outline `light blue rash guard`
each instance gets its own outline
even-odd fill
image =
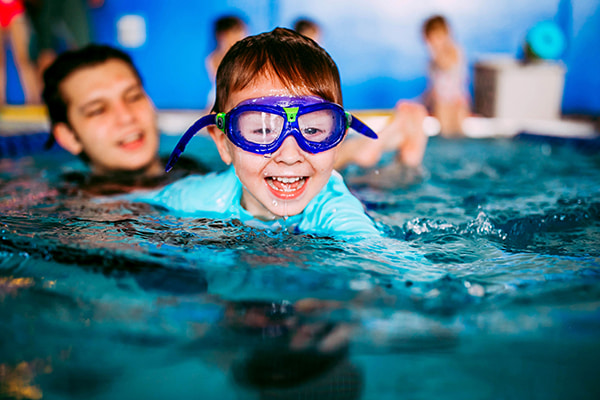
[[[334,171],[327,184],[308,204],[301,214],[272,221],[263,221],[255,218],[241,206],[242,185],[235,172],[234,168],[230,167],[225,172],[190,176],[175,182],[156,191],[135,193],[125,196],[127,200],[145,202],[161,206],[181,215],[221,219],[238,219],[248,225],[264,229],[286,229],[296,232],[312,233],[320,235],[338,237],[360,237],[381,236],[370,217],[366,215],[363,204],[350,193],[339,173]]]

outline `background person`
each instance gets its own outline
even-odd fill
[[[209,109],[214,104],[215,92],[215,80],[218,67],[225,54],[236,42],[247,36],[247,27],[245,22],[239,17],[232,15],[227,15],[219,18],[215,21],[213,31],[216,47],[207,57],[205,62],[211,85],[211,90],[208,97],[207,104]]]
[[[32,58],[36,60],[37,70],[40,78],[47,67],[52,64],[58,54],[64,51],[80,48],[92,43],[92,31],[90,27],[89,7],[97,8],[103,5],[104,0],[25,0],[25,4],[34,32],[31,49]]]
[[[305,36],[310,38],[319,44],[321,41],[321,29],[319,25],[315,22],[307,18],[302,17],[296,20],[293,25],[293,29],[297,32]]]
[[[27,24],[24,6],[22,0],[0,0],[0,43],[2,46],[0,50],[0,107],[6,104],[6,94],[7,84],[6,80],[7,70],[4,44],[7,43],[6,36],[10,39],[10,43],[13,53],[14,61],[21,80],[21,84],[24,95],[24,102],[28,104],[37,104],[40,100],[40,90],[34,67],[29,57],[29,47],[30,33]]]
[[[435,15],[425,21],[422,28],[424,39],[431,57],[429,71],[429,87],[426,97],[426,103],[431,107],[432,115],[439,120],[442,136],[459,136],[463,135],[462,123],[469,114],[469,98],[467,86],[467,72],[465,60],[461,50],[451,36],[449,25],[443,16]]]

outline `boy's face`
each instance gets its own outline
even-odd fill
[[[80,69],[68,76],[60,85],[61,94],[67,105],[67,119],[70,124],[60,123],[55,126],[53,132],[59,144],[74,155],[85,153],[90,161],[90,166],[94,172],[100,174],[110,172],[143,170],[156,174],[160,169],[160,163],[157,156],[159,141],[155,109],[136,76],[128,64],[120,60],[111,59],[101,64]]]
[[[231,143],[222,131],[215,126],[210,126],[209,131],[217,146],[222,159],[227,165],[232,163],[243,186],[241,205],[254,216],[265,220],[299,214],[327,183],[331,175],[338,147],[315,154],[307,153],[299,147],[294,137],[288,136],[277,150],[269,155],[260,155],[245,151]],[[242,101],[269,96],[289,96],[314,95],[309,92],[293,93],[277,80],[262,76],[253,81],[252,85],[231,94],[222,111],[228,112]]]

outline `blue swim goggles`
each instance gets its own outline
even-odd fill
[[[322,152],[333,148],[343,140],[349,127],[368,137],[376,139],[377,135],[367,126],[340,106],[315,96],[291,97],[276,96],[246,100],[227,113],[210,114],[199,119],[184,133],[172,153],[166,165],[166,172],[170,171],[192,137],[206,126],[215,125],[226,134],[229,140],[238,147],[249,152],[262,155],[275,152],[289,135],[293,136],[301,149],[312,154]]]

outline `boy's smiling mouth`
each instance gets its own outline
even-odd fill
[[[300,196],[304,191],[308,177],[304,176],[273,176],[271,177],[266,177],[265,180],[272,193],[277,197],[283,199],[291,199]]]

